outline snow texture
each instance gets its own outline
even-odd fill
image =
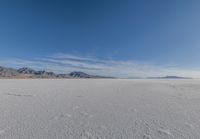
[[[136,80],[114,79],[54,79],[55,80],[47,79],[33,79],[13,80],[0,80],[0,139],[196,139],[200,138],[200,80]]]

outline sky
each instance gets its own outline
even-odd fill
[[[29,67],[41,70],[47,70],[62,73],[67,73],[73,71],[82,71],[93,74],[130,78],[133,77],[144,77],[174,75],[181,76],[200,77],[200,10],[200,1],[178,0],[85,0],[0,0],[0,65],[17,68],[22,67]]]

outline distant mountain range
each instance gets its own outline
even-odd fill
[[[16,69],[12,68],[2,67],[0,65],[0,78],[34,78],[51,78],[56,79],[56,78],[60,79],[65,78],[84,78],[113,78],[115,77],[110,77],[94,75],[90,75],[83,72],[75,71],[68,74],[57,74],[53,72],[49,72],[44,70],[42,71],[38,71],[27,67]],[[193,79],[191,78],[186,77],[172,76],[165,76],[163,77],[156,77],[138,78],[128,78],[131,79]]]
[[[112,77],[107,77],[95,75],[90,75],[83,72],[77,72],[75,71],[68,74],[57,74],[53,72],[41,71],[37,71],[30,68],[25,67],[23,68],[18,69],[3,67],[0,66],[0,78],[110,78]]]
[[[148,77],[148,79],[193,79],[188,77],[172,76],[165,76],[163,77]]]

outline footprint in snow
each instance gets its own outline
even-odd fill
[[[151,139],[151,136],[147,134],[144,134],[143,137],[143,139]]]
[[[56,116],[52,119],[57,120],[64,118],[70,118],[72,116],[69,114],[61,114],[57,116]]]
[[[81,112],[80,113],[80,114],[86,117],[92,118],[94,116],[84,111]]]
[[[88,132],[90,131],[85,131],[85,129],[81,135],[82,139],[91,139],[95,138],[92,133]],[[97,139],[100,139],[98,136]]]
[[[169,129],[159,129],[158,132],[161,136],[162,135],[172,136],[172,135]]]
[[[72,116],[69,114],[61,114],[60,117],[63,118],[70,118]]]
[[[193,128],[195,127],[191,124],[187,123],[185,123],[185,126],[192,129]]]
[[[33,95],[25,94],[19,94],[9,93],[5,93],[5,95],[11,96],[24,97],[33,97]]]

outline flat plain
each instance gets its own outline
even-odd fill
[[[196,139],[200,138],[200,80],[152,80],[148,79],[144,80],[118,79],[52,79],[2,79],[0,82],[0,138],[3,139]]]

